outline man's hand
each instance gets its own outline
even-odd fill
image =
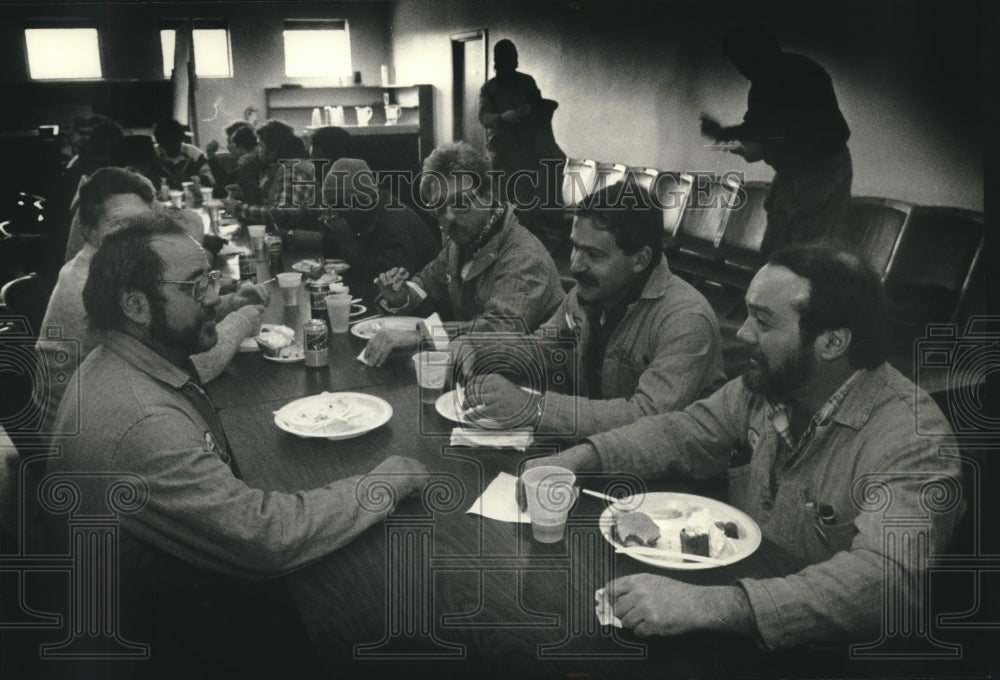
[[[722,132],[722,125],[714,118],[703,113],[700,118],[700,127],[702,135],[717,140]]]
[[[338,215],[331,213],[321,217],[322,233],[331,237],[334,242],[342,240],[347,236],[353,236],[353,232],[345,219]]]
[[[526,427],[534,427],[537,423],[537,406],[540,395],[524,391],[503,376],[496,374],[475,376],[465,384],[463,409],[473,409],[468,415],[473,420],[484,418],[496,421],[497,429],[508,429]]]
[[[384,474],[397,492],[397,498],[402,499],[414,492],[419,491],[426,486],[428,473],[426,466],[418,460],[412,458],[393,455],[389,457],[372,470],[370,474],[375,475]]]
[[[730,152],[743,157],[746,161],[751,163],[759,161],[763,159],[763,147],[759,142],[749,141],[742,141],[730,149]]]
[[[405,304],[409,298],[409,294],[406,283],[410,273],[404,268],[398,266],[378,275],[374,282],[379,288],[380,293],[386,302],[391,307],[399,307]]]
[[[234,309],[249,305],[259,305],[265,307],[269,304],[270,297],[270,293],[267,287],[256,284],[245,282],[239,286],[232,298],[232,304]]]
[[[750,605],[743,590],[737,586],[712,587],[691,585],[663,576],[644,573],[619,578],[607,583],[605,588],[614,607],[614,612],[626,628],[632,629],[641,637],[656,635],[675,635],[700,630],[710,630],[751,634],[755,628]]]
[[[422,336],[416,329],[412,331],[381,328],[368,343],[365,350],[365,361],[370,366],[381,366],[394,351],[418,347]]]
[[[205,152],[206,156],[210,159],[214,158],[214,157],[219,150],[220,146],[219,142],[213,139],[206,145]]]
[[[260,305],[254,305],[250,304],[236,309],[233,313],[238,315],[249,321],[249,329],[246,337],[253,337],[257,335],[260,330],[264,308]]]
[[[505,111],[500,114],[500,119],[507,123],[514,123],[518,122],[527,116],[530,112],[530,107],[525,104],[515,109],[510,109]]]
[[[227,214],[232,215],[236,215],[237,207],[242,204],[242,202],[233,198],[231,195],[221,199],[221,201]]]
[[[558,454],[530,459],[525,464],[525,469],[543,465],[552,465],[562,467],[575,472],[600,470],[601,466],[600,460],[596,450],[590,442],[585,442],[567,449]]]

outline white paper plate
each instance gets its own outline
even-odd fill
[[[464,400],[464,389],[460,386],[455,389],[440,396],[435,403],[435,408],[440,415],[448,420],[476,428],[495,431],[499,428],[499,424],[496,420],[485,418],[471,419],[462,412],[461,406]],[[525,392],[532,393],[530,389],[522,387]]]
[[[299,399],[289,403],[274,413],[274,421],[279,429],[301,437],[340,440],[359,436],[379,427],[392,419],[393,409],[389,403],[376,396],[354,392],[323,393]]]
[[[296,363],[304,360],[304,350],[301,344],[295,343],[279,350],[279,353],[283,352],[288,356],[271,356],[262,352],[263,358],[269,361],[280,363]]]
[[[355,303],[351,305],[351,310],[349,314],[350,317],[358,316],[367,312],[367,307],[364,305]]]
[[[362,339],[369,340],[382,328],[397,330],[416,330],[417,324],[421,319],[417,317],[399,317],[385,316],[359,322],[350,328],[353,335]]]
[[[697,509],[706,510],[713,521],[734,522],[739,529],[740,539],[727,539],[726,549],[717,557],[722,561],[721,565],[705,563],[680,561],[671,557],[662,559],[657,557],[637,554],[628,554],[632,558],[649,565],[667,569],[686,570],[698,570],[709,569],[738,562],[754,552],[759,546],[762,538],[760,528],[749,515],[720,501],[695,495],[669,492],[656,492],[621,500],[618,505],[648,514],[660,528],[661,536],[655,547],[660,547],[680,551],[680,531],[686,522],[688,514]],[[613,539],[611,529],[614,523],[612,507],[608,506],[599,519],[599,526],[606,541],[617,548],[622,546]],[[659,517],[678,511],[682,513],[681,517],[674,519],[666,519]]]

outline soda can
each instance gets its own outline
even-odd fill
[[[313,319],[303,323],[304,364],[309,367],[320,367],[328,365],[328,352],[329,336],[325,321]]]
[[[241,253],[238,255],[239,261],[239,272],[241,281],[248,281],[256,283],[257,277],[256,262],[252,254],[246,253]]]
[[[280,236],[270,235],[265,238],[267,250],[267,254],[271,275],[274,276],[284,271],[283,254],[282,242]]]
[[[324,284],[316,281],[306,281],[306,290],[309,294],[311,307],[311,317],[325,322],[327,315],[325,299],[330,293],[328,284]]]

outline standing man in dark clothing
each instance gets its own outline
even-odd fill
[[[823,68],[807,57],[782,51],[775,37],[760,24],[746,23],[736,27],[724,38],[723,51],[742,75],[751,81],[747,110],[742,124],[726,128],[707,115],[701,118],[701,133],[720,142],[738,141],[730,150],[750,162],[763,161],[776,170],[765,205],[768,217],[767,232],[763,246],[765,254],[777,246],[820,239],[836,223],[849,203],[853,164],[847,146],[850,131],[839,109],[831,78]]]
[[[518,71],[518,53],[513,41],[504,39],[497,42],[494,48],[494,66],[496,73],[480,90],[479,119],[486,131],[491,168],[503,172],[501,190],[502,197],[516,206],[520,221],[553,251],[565,243],[567,236],[558,194],[561,185],[562,167],[552,163],[564,161],[565,155],[556,142],[551,127],[551,117],[558,103],[543,98],[532,76]],[[514,175],[519,171],[529,172],[529,176]],[[542,160],[550,161],[547,167]]]

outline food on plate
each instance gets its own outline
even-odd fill
[[[634,511],[618,512],[613,513],[614,523],[612,530],[615,540],[628,547],[635,546],[655,546],[660,537],[660,529],[654,521],[645,513]]]
[[[301,344],[293,344],[279,349],[275,358],[290,361],[304,359],[304,350]]]
[[[730,521],[724,522],[720,521],[716,521],[715,526],[723,530],[724,534],[727,538],[731,538],[736,539],[740,538],[738,525],[734,522]]]
[[[688,554],[700,555],[708,557],[710,555],[709,544],[709,534],[701,532],[698,528],[682,528],[680,534],[681,548],[681,552]]]
[[[715,520],[706,509],[694,508],[688,515],[680,531],[680,544],[681,552],[711,557],[718,557],[727,546],[727,539],[724,529],[717,524],[723,524]]]
[[[320,430],[332,434],[349,430],[356,426],[349,421],[359,413],[351,402],[345,403],[337,398],[327,401],[304,404],[292,409],[283,409],[279,414],[282,419],[293,428],[312,431]]]
[[[255,339],[262,352],[266,355],[272,357],[281,357],[280,352],[284,349],[290,347],[294,342],[294,331],[290,328],[286,326],[271,324],[263,324],[258,334]]]

